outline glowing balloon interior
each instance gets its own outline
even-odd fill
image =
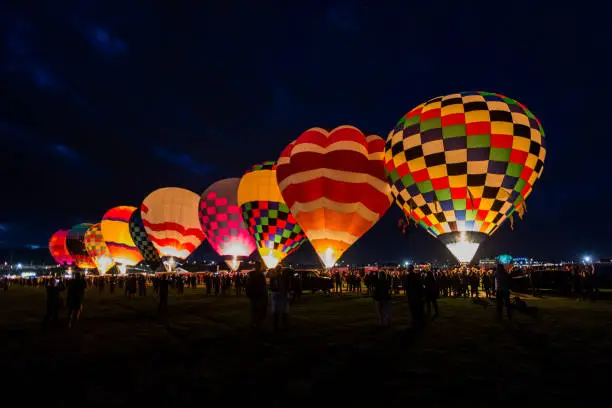
[[[253,166],[241,179],[238,190],[238,203],[242,211],[242,215],[248,227],[249,233],[254,239],[260,256],[268,268],[274,268],[288,255],[297,250],[306,239],[306,237],[298,223],[281,196],[276,176],[276,162],[271,161]]]
[[[320,128],[309,129],[285,149],[278,160],[277,179],[282,196],[323,263],[328,268],[333,266],[343,253],[382,217],[389,207],[392,200],[386,179],[383,165],[384,153],[384,142],[380,137],[373,135],[367,137],[359,130],[352,126],[341,126],[329,132]]]
[[[113,258],[107,245],[103,238],[100,223],[94,224],[85,232],[84,241],[85,247],[99,272],[102,275],[108,272],[114,265]]]
[[[250,255],[255,249],[255,242],[249,233],[242,216],[241,210],[237,203],[238,187],[241,179],[235,178],[217,181],[204,191],[200,199],[199,210],[200,223],[208,241],[216,252],[226,260],[232,260],[227,264],[235,271],[239,265],[239,259]]]
[[[144,227],[151,241],[155,247],[160,257],[173,257],[184,260],[201,244],[205,237],[200,225],[198,214],[198,207],[200,198],[197,194],[185,189],[173,187],[169,187],[156,190],[147,196],[141,205],[141,215]]]
[[[460,232],[471,232],[488,236],[495,232],[504,221],[516,211],[523,214],[525,201],[542,172],[546,154],[543,129],[539,121],[523,104],[502,95],[488,92],[464,92],[435,98],[418,106],[406,114],[389,134],[385,149],[385,168],[393,196],[406,215],[435,237],[451,234],[452,240],[446,239],[449,249],[461,260],[471,259],[475,252],[474,245],[482,241],[483,237],[461,235]]]

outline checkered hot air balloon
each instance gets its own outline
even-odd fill
[[[277,178],[282,197],[299,223],[326,268],[332,267],[345,251],[378,221],[388,209],[392,200],[386,180],[383,163],[384,153],[384,140],[374,135],[366,136],[354,126],[340,126],[330,132],[320,128],[309,129],[283,151],[278,161]]]
[[[129,228],[130,234],[136,246],[139,250],[146,264],[150,267],[152,271],[156,271],[162,264],[162,261],[158,253],[148,235],[145,229],[141,216],[140,210],[138,210],[133,212],[129,222]]]
[[[69,253],[66,245],[67,237],[69,230],[57,230],[51,237],[49,243],[49,249],[52,256],[57,263],[64,266],[72,265],[74,261]]]
[[[238,204],[238,187],[241,179],[231,178],[218,181],[210,186],[202,193],[199,206],[200,223],[208,241],[216,252],[223,258],[232,270],[238,269],[241,259],[248,257],[256,248],[255,242],[243,220],[241,208]]]
[[[101,275],[107,273],[114,265],[113,259],[110,251],[102,235],[101,224],[97,223],[92,225],[85,233],[84,240],[85,247],[93,262]]]
[[[113,260],[117,265],[121,273],[126,273],[127,266],[132,266],[136,265],[144,259],[135,244],[131,236],[129,228],[129,221],[132,215],[138,208],[130,206],[117,206],[107,211],[102,218],[101,225],[101,232],[111,254]]]
[[[254,239],[261,257],[268,268],[273,268],[287,256],[300,247],[306,237],[294,216],[290,212],[289,208],[282,198],[276,177],[276,162],[269,161],[254,166],[241,178],[238,190],[238,204],[242,211],[242,216],[248,227],[248,231]]]
[[[156,190],[147,196],[141,206],[141,214],[144,227],[150,239],[164,263],[165,268],[169,271],[173,270],[177,259],[185,260],[201,243],[205,237],[200,225],[198,210],[200,198],[197,194],[182,188],[168,187]]]
[[[66,242],[67,249],[71,257],[78,268],[85,269],[94,269],[95,265],[91,257],[87,251],[84,242],[85,234],[92,225],[91,223],[82,223],[76,225],[68,231]]]
[[[418,106],[406,114],[389,134],[385,149],[385,168],[394,198],[402,210],[432,235],[440,239],[460,262],[470,262],[480,243],[497,229],[515,211],[521,212],[535,182],[541,175],[546,154],[543,129],[538,119],[523,105],[515,100],[496,93],[484,92],[463,92],[434,98]]]

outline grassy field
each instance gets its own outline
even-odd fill
[[[201,289],[187,289],[184,297],[171,294],[168,313],[158,317],[154,296],[127,300],[119,293],[98,295],[94,290],[88,292],[80,325],[75,329],[41,330],[41,322],[44,312],[44,290],[12,288],[0,295],[1,383],[6,390],[37,398],[49,392],[55,405],[78,402],[88,407],[130,404],[176,405],[267,401],[268,405],[326,403],[336,402],[356,406],[383,404],[402,405],[425,402],[428,406],[488,406],[500,401],[503,405],[539,403],[583,404],[608,393],[612,353],[611,302],[594,303],[552,298],[530,300],[528,304],[539,307],[539,318],[518,314],[512,322],[497,322],[493,307],[486,310],[465,299],[441,299],[439,317],[418,334],[408,329],[409,317],[404,297],[396,297],[393,306],[393,327],[389,330],[377,330],[373,300],[355,296],[305,296],[300,304],[292,306],[292,329],[286,333],[273,333],[270,321],[262,333],[251,333],[249,327],[249,306],[245,297],[206,297]]]

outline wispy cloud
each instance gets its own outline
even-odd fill
[[[198,175],[209,173],[214,170],[214,165],[202,163],[198,162],[186,153],[180,152],[173,152],[167,149],[159,147],[153,147],[153,154],[171,164],[184,169]]]
[[[109,29],[97,24],[74,17],[73,22],[74,26],[80,31],[90,45],[100,54],[107,56],[115,56],[123,53],[127,51],[128,45],[121,39],[115,36],[113,36]]]

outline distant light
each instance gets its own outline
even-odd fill
[[[583,258],[584,262],[589,263],[590,263],[592,258],[590,257],[592,256],[586,256]]]
[[[20,263],[18,263],[16,267],[18,268],[16,269],[21,269],[23,265]]]

